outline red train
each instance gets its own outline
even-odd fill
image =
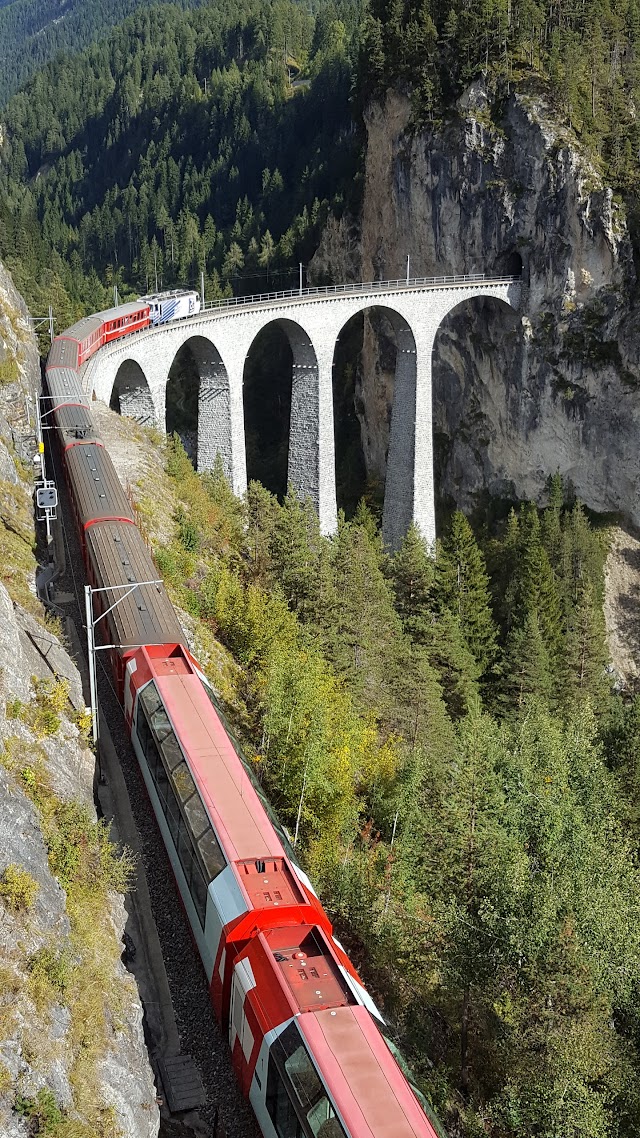
[[[112,664],[131,739],[208,980],[216,1015],[229,1036],[233,1066],[266,1138],[443,1138],[437,1118],[401,1069],[384,1034],[384,1021],[332,931],[332,926],[306,874],[301,869],[250,768],[227,729],[212,688],[187,649],[180,626],[163,586],[146,584],[135,590],[100,622],[111,645]],[[101,329],[132,328],[142,312],[125,305],[127,323],[119,325],[118,309],[84,321],[86,336],[71,328],[54,342],[47,366],[47,382],[89,581],[100,589],[104,613],[123,595],[110,589],[123,584],[155,580],[157,572],[144,545],[107,452],[97,434],[80,384],[79,363],[92,343],[91,320],[100,320]],[[79,345],[71,364],[67,344]]]
[[[48,358],[48,367],[67,367],[76,370],[82,367],[99,348],[113,341],[145,328],[194,315],[200,311],[201,303],[197,293],[189,290],[174,290],[140,298],[136,301],[83,318],[56,338]]]

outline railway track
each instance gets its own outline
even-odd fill
[[[183,1125],[186,1131],[207,1138],[255,1138],[258,1132],[253,1115],[241,1093],[231,1067],[229,1046],[214,1017],[202,965],[189,932],[179,896],[162,841],[130,742],[107,661],[98,662],[98,698],[122,776],[135,832],[138,884],[135,894],[127,899],[129,946],[127,963],[138,983],[145,1012],[145,1035],[157,1085],[160,1080],[158,1064],[166,1051],[174,1051],[176,1044],[192,1057],[201,1076],[206,1095],[206,1104],[182,1118],[170,1115],[164,1101],[161,1107],[162,1122],[160,1134],[175,1137]],[[59,539],[64,546],[65,569],[56,582],[56,589],[74,598],[63,606],[66,618],[74,623],[81,654],[84,649],[84,567],[60,459],[55,447],[50,447],[47,459],[59,490]],[[141,940],[141,925],[151,920],[157,931],[167,985],[166,989],[151,970]],[[118,793],[107,784],[106,791],[96,784],[97,797],[109,817],[108,802],[117,810]],[[114,820],[117,833],[129,837],[128,823],[116,812]],[[87,663],[83,656],[75,661],[84,677]],[[163,1007],[168,990],[172,1008]],[[149,913],[140,912],[149,897]],[[176,1037],[172,1039],[172,1021]],[[165,1098],[159,1085],[159,1097]]]

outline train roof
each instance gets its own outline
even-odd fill
[[[78,363],[78,342],[75,338],[62,335],[55,338],[48,355],[46,366],[47,370],[63,368],[72,371],[77,371]]]
[[[438,1133],[424,1113],[397,1063],[366,1008],[359,1006],[344,1006],[301,1014],[296,1022],[322,1074],[323,1079],[336,1108],[344,1120],[350,1133],[361,1138],[438,1138]]]
[[[90,442],[100,442],[100,438],[97,432],[89,409],[85,404],[71,403],[63,403],[56,406],[51,417],[55,422],[56,426],[63,436],[63,444],[65,448],[78,443],[86,444]]]
[[[58,407],[62,405],[83,405],[88,407],[88,400],[84,393],[78,376],[78,372],[71,367],[57,365],[50,369],[47,369],[46,380],[50,398],[47,401],[47,411],[54,407]]]
[[[185,670],[179,673],[173,670],[162,673],[162,661],[151,660],[156,685],[188,761],[228,859],[232,863],[250,859],[283,858],[285,851],[266,813],[255,789],[197,673]]]
[[[67,473],[73,488],[73,494],[79,522],[83,528],[94,522],[107,519],[134,521],[133,512],[109,455],[102,444],[90,442],[83,446],[70,448],[66,454]]]
[[[139,298],[139,302],[146,303],[156,302],[164,300],[186,296],[198,296],[195,290],[183,289],[176,289],[167,291],[148,294]]]
[[[123,649],[133,646],[152,645],[185,644],[185,638],[163,584],[145,585],[126,595],[126,590],[114,587],[159,579],[159,574],[136,526],[130,523],[108,521],[89,526],[85,532],[87,552],[95,577],[94,586],[108,588],[102,599],[102,608],[116,606],[106,619],[114,642]],[[83,448],[72,448],[69,455]]]
[[[83,318],[65,330],[61,337],[55,338],[69,340],[84,341],[93,333],[99,330],[104,323],[138,313],[145,305],[143,301],[139,300],[99,312]]]

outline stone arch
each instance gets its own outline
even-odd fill
[[[215,464],[216,458],[220,454],[226,476],[232,482],[233,468],[230,383],[227,369],[216,346],[206,336],[196,335],[183,341],[174,356],[169,373],[181,354],[187,353],[197,376],[197,420],[196,465],[197,471],[212,470]],[[167,430],[170,424],[166,418]]]
[[[156,412],[148,381],[142,368],[134,359],[126,359],[119,365],[114,381],[110,398],[110,406],[119,413],[134,420],[143,425],[152,426],[157,425]]]
[[[287,482],[291,484],[300,497],[310,497],[314,503],[318,503],[321,497],[319,452],[320,448],[319,433],[325,429],[321,412],[323,401],[320,382],[320,371],[315,348],[307,332],[296,322],[288,318],[275,318],[264,323],[256,333],[247,349],[247,358],[258,336],[272,326],[277,326],[285,335],[292,352],[292,378],[287,469]]]
[[[367,335],[372,334],[380,342],[385,333],[385,322],[390,328],[395,344],[387,343],[386,352],[393,352],[388,364],[394,373],[393,394],[387,405],[388,428],[388,442],[385,448],[384,463],[385,488],[383,514],[383,532],[387,543],[395,547],[411,524],[414,494],[413,489],[415,404],[417,352],[415,335],[407,319],[396,309],[385,303],[378,303],[372,298],[367,298],[340,328],[336,342],[342,337],[349,322],[359,315],[371,318],[365,323],[364,340],[365,353]],[[369,378],[363,375],[363,390]]]
[[[519,347],[522,343],[522,328],[515,302],[516,294],[509,292],[510,300],[494,292],[478,291],[450,303],[434,330],[431,366],[432,418],[432,449],[431,462],[438,491],[439,508],[449,510],[454,504],[468,509],[475,500],[471,491],[485,484],[488,454],[497,430],[502,434],[513,411],[514,399],[521,408],[518,384],[512,382],[511,367],[518,373],[520,365]]]
[[[485,290],[474,285],[459,289],[443,288],[430,291],[426,302],[425,294],[409,293],[390,304],[388,296],[377,303],[374,296],[365,297],[351,312],[382,309],[392,324],[398,345],[388,449],[383,517],[383,539],[392,550],[399,547],[411,523],[415,523],[429,546],[433,546],[436,534],[433,453],[432,360],[436,337],[443,320],[453,311],[470,300],[486,299],[512,311],[521,296],[519,282],[511,286]]]

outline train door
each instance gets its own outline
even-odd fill
[[[232,980],[229,1025],[229,1039],[232,1055],[233,1066],[239,1078],[243,1092],[248,1094],[251,1078],[249,1064],[255,1041],[254,1034],[247,1020],[245,1005],[246,993],[255,988],[256,984],[250,962],[246,960],[240,960],[235,964]]]

